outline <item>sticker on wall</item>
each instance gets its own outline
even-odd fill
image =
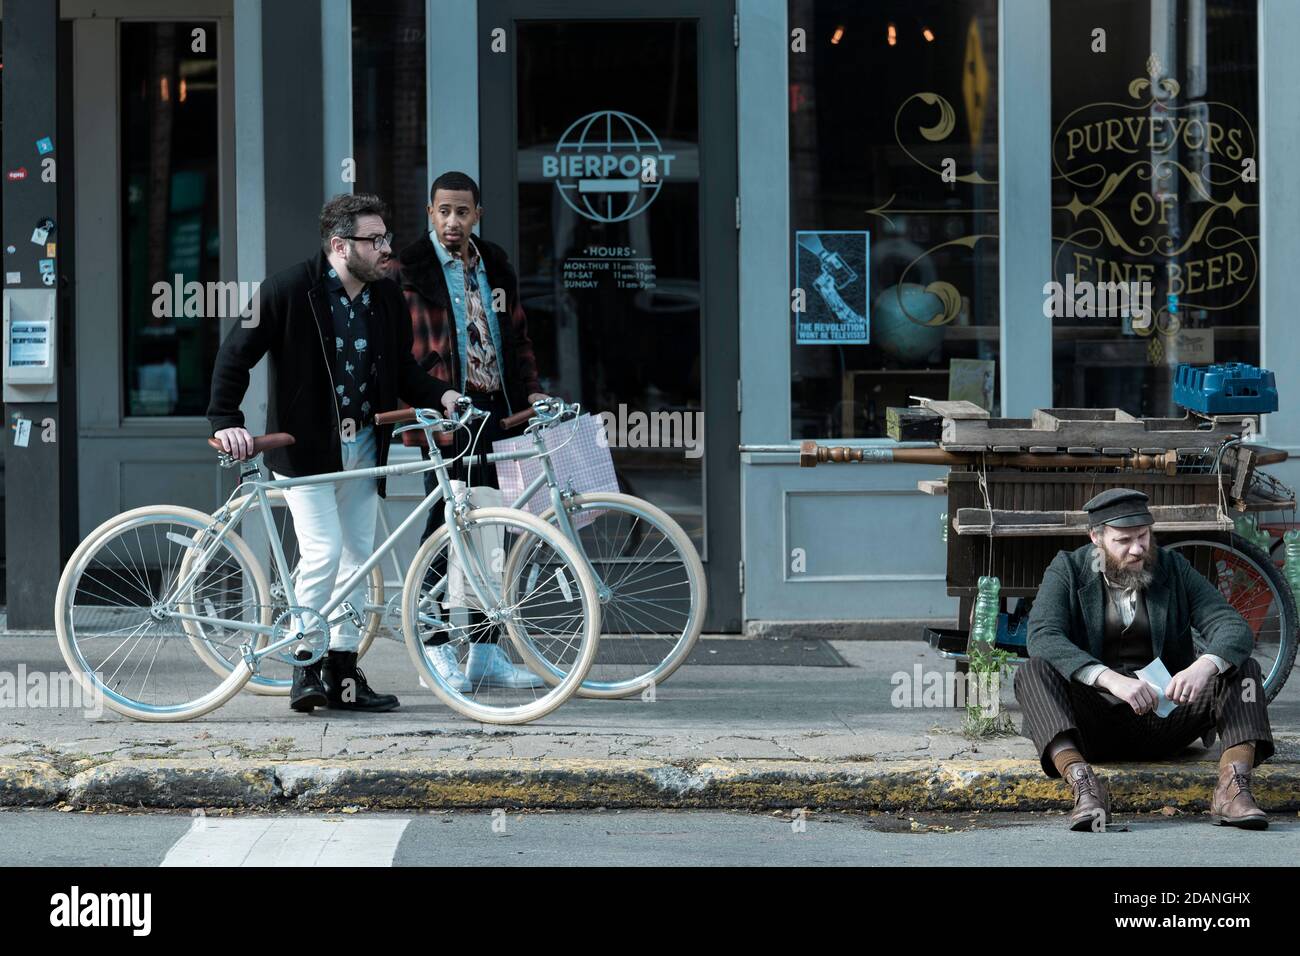
[[[45,155],[54,152],[54,146],[50,137],[46,136],[41,138],[36,141],[36,147],[40,155]]]
[[[27,179],[28,173],[26,167],[19,167],[15,169],[9,170],[6,175],[9,181],[19,181]]]
[[[46,243],[46,256],[52,258],[56,256],[56,243]]]
[[[792,299],[796,325],[796,344],[868,344],[870,340],[867,300],[869,286],[868,233],[864,231],[796,231],[796,250],[795,289]]]
[[[46,258],[38,261],[42,282],[47,286],[52,286],[56,283],[55,264],[55,259]]]
[[[6,252],[11,255],[16,253],[17,249],[12,243],[6,247]]]
[[[6,284],[12,285],[21,284],[21,272],[6,272]]]
[[[18,447],[27,447],[29,443],[31,424],[31,419],[19,418],[14,423],[15,435],[14,444]]]
[[[50,232],[54,231],[55,227],[54,221],[47,217],[40,220],[35,229],[31,238],[31,242],[38,245],[42,245],[46,243]]]

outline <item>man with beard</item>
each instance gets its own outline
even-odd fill
[[[1071,830],[1101,830],[1111,820],[1109,794],[1087,761],[1114,758],[1156,760],[1173,757],[1200,736],[1208,747],[1216,733],[1222,741],[1218,780],[1210,808],[1213,822],[1251,829],[1266,829],[1268,819],[1251,796],[1251,770],[1274,753],[1259,664],[1251,656],[1255,640],[1247,623],[1180,553],[1156,546],[1145,493],[1118,487],[1101,493],[1082,506],[1089,516],[1090,544],[1057,554],[1046,571],[1029,615],[1028,658],[1015,674],[1014,691],[1023,711],[1022,735],[1033,739],[1045,774],[1066,778],[1074,794]],[[1176,707],[1163,718],[1156,714],[1158,693],[1134,674],[1158,657],[1173,676],[1162,692]],[[1198,657],[1191,640],[1194,627],[1207,646]]]
[[[369,468],[386,463],[392,428],[374,425],[375,414],[400,407],[399,400],[421,407],[443,408],[450,384],[420,368],[412,354],[412,333],[400,287],[385,275],[392,252],[387,206],[375,195],[342,193],[325,203],[320,215],[320,247],[311,257],[264,280],[258,289],[254,323],[238,325],[223,342],[215,361],[208,417],[224,451],[243,461],[254,447],[239,407],[249,384],[249,370],[269,354],[267,431],[292,434],[295,443],[263,454],[276,479]],[[315,610],[344,597],[358,613],[365,607],[365,578],[348,594],[340,587],[373,552],[379,500],[386,490],[384,477],[302,485],[284,489],[300,551],[294,589],[297,606]],[[397,696],[374,692],[356,664],[360,635],[355,620],[345,618],[330,632],[327,656],[311,665],[295,667],[289,707],[308,714],[316,707],[381,713],[399,706]],[[319,615],[296,622],[305,633],[321,631]],[[296,657],[310,658],[310,651],[300,650]]]

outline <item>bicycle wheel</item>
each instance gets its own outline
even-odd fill
[[[362,639],[358,649],[358,659],[370,648],[382,625],[385,593],[382,568],[377,564],[371,571],[368,581],[364,624],[361,630]],[[293,665],[267,656],[262,660],[258,672],[246,685],[247,689],[257,694],[269,696],[288,696],[291,687]],[[274,511],[273,518],[292,578],[295,583],[299,553],[291,515],[282,489],[268,489],[266,493]],[[258,550],[262,555],[260,564],[269,583],[273,620],[287,608],[287,592],[270,548],[267,544]],[[244,540],[263,541],[265,534],[265,526],[260,515],[261,503],[254,498],[236,530]],[[221,673],[231,666],[230,661],[215,648],[207,652],[199,648],[202,658]],[[231,501],[228,506],[230,514],[235,514],[247,496],[242,496]]]
[[[618,493],[598,493],[573,496],[568,502],[568,516],[575,529],[579,547],[591,565],[602,610],[601,645],[593,666],[577,693],[582,697],[612,699],[635,695],[666,680],[688,658],[702,630],[707,608],[707,588],[703,565],[689,536],[669,515],[645,500]],[[522,650],[531,668],[544,675],[545,659],[526,646]],[[553,525],[557,520],[553,507],[540,517]]]
[[[1297,630],[1300,626],[1294,598],[1282,573],[1264,551],[1235,534],[1230,534],[1227,543],[1195,539],[1178,541],[1166,546],[1178,551],[1215,587],[1250,626],[1255,638],[1253,654],[1263,672],[1266,700],[1272,701],[1286,681],[1297,654]],[[1193,640],[1198,652],[1204,652],[1206,645],[1199,632],[1193,629]]]
[[[469,511],[462,520],[469,561],[480,578],[490,580],[493,592],[483,607],[466,579],[445,524],[426,540],[417,553],[406,577],[402,599],[404,637],[412,660],[423,681],[448,706],[467,717],[488,723],[517,724],[543,717],[569,698],[581,683],[598,651],[601,615],[594,582],[575,546],[550,526],[526,512],[505,508],[486,508]],[[499,654],[513,668],[524,668],[520,642],[537,645],[555,681],[536,680],[537,686],[502,686],[489,676],[475,675],[475,666]],[[465,682],[456,685],[435,666],[436,655],[447,655]],[[519,553],[513,572],[505,567],[505,554]],[[526,587],[511,576],[532,575]],[[424,642],[431,640],[443,646],[435,650]],[[486,649],[495,642],[497,652]]]
[[[211,516],[192,509],[170,506],[149,506],[128,511],[104,523],[82,542],[65,566],[56,596],[55,623],[60,650],[69,669],[85,691],[123,715],[146,721],[188,720],[208,712],[233,697],[253,674],[239,651],[244,642],[257,643],[258,635],[237,625],[266,622],[269,611],[268,584],[249,546],[232,532],[227,532],[207,560],[196,568],[196,553],[207,549],[216,534]],[[201,644],[232,661],[229,668],[218,674],[197,650],[195,634],[182,625],[178,611],[228,621],[229,625],[203,623]],[[185,578],[178,572],[185,562],[196,574],[182,592],[176,588]]]

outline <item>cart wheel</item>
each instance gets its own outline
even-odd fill
[[[1263,673],[1266,700],[1272,701],[1285,683],[1297,655],[1297,632],[1300,627],[1294,598],[1284,576],[1270,555],[1236,534],[1228,534],[1226,542],[1201,539],[1181,540],[1165,546],[1182,554],[1210,583],[1246,621],[1254,634],[1255,645],[1252,653]],[[1198,651],[1203,652],[1207,644],[1193,627],[1193,640]]]

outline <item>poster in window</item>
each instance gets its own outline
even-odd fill
[[[869,344],[868,292],[869,284],[868,233],[864,231],[796,231],[795,294],[793,298],[797,344]]]

